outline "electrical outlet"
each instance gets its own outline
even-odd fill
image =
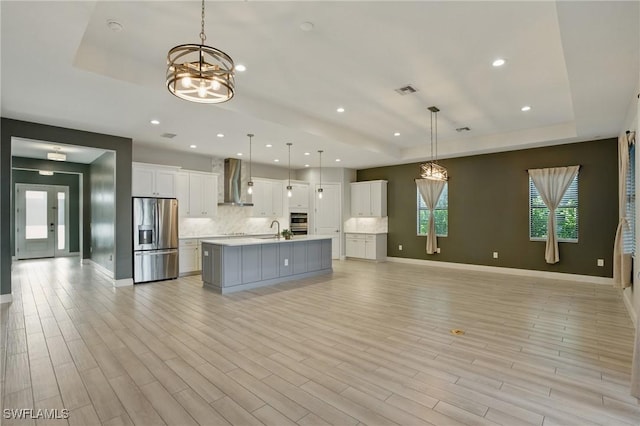
[[[399,251],[402,251],[403,250],[403,246],[401,245],[399,245],[398,248]]]
[[[498,256],[498,252],[493,252],[493,257],[494,259],[498,259],[499,255]]]
[[[604,259],[597,259],[597,266],[599,267],[603,267],[604,265]]]
[[[438,253],[442,252],[440,251],[442,250],[438,247],[436,251]]]
[[[284,261],[284,266],[288,266],[289,265],[289,261],[288,258],[285,258]]]

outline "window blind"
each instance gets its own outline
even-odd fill
[[[571,242],[578,242],[578,174],[569,186],[559,206],[556,211],[556,226],[558,241]],[[530,236],[530,240],[545,240],[547,237],[547,223],[549,212],[542,199],[531,178],[529,178],[529,198]]]

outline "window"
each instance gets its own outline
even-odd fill
[[[626,209],[626,215],[629,226],[627,229],[624,229],[623,240],[623,251],[626,253],[631,253],[635,255],[635,185],[635,144],[631,144],[629,148],[629,167],[627,175],[626,188],[627,192]]]
[[[445,183],[443,190],[434,211],[436,232],[436,236],[447,236],[448,232],[448,183]],[[417,235],[427,235],[429,226],[429,212],[421,195],[418,189],[416,189],[417,193]]]
[[[556,228],[558,241],[569,242],[578,242],[578,174],[576,176],[569,186],[556,211]],[[531,178],[529,178],[530,220],[530,240],[535,241],[544,241],[547,237],[547,223],[549,212],[538,192]]]

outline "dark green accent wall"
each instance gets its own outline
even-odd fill
[[[69,229],[69,252],[79,252],[79,236],[80,214],[79,210],[80,200],[80,183],[79,181],[80,175],[76,174],[71,174],[57,173],[52,176],[41,176],[37,171],[25,170],[16,170],[14,160],[14,169],[12,174],[13,182],[13,193],[15,198],[15,183],[68,186],[69,190],[69,221],[68,225]],[[12,215],[11,229],[15,229],[15,215]],[[12,238],[12,250],[15,255],[15,242]]]
[[[612,269],[613,245],[618,219],[617,178],[617,139],[602,140],[441,160],[449,173],[449,236],[437,238],[441,254],[427,255],[425,250],[426,236],[416,236],[416,187],[414,179],[419,177],[419,163],[359,170],[357,174],[357,181],[384,179],[388,181],[388,256],[460,263],[611,277]],[[579,176],[579,239],[578,243],[559,243],[560,262],[552,266],[544,261],[545,242],[529,242],[528,191],[528,169],[563,166],[581,165]],[[596,267],[597,258],[605,259],[605,267]],[[499,259],[491,258],[494,251],[499,253]],[[403,251],[397,250],[402,243]]]
[[[128,138],[59,127],[36,123],[2,118],[0,128],[0,201],[0,260],[0,294],[11,294],[11,246],[10,242],[11,228],[12,195],[11,174],[12,164],[11,147],[11,138],[18,137],[63,144],[83,146],[115,151],[116,155],[116,192],[115,196],[116,210],[116,231],[115,240],[116,251],[114,279],[132,278],[132,255],[131,232],[132,226],[131,207],[131,183],[132,139]]]

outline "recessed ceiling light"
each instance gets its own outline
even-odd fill
[[[239,153],[238,151],[237,156],[241,156],[244,154],[240,152]]]
[[[304,167],[309,167],[310,165],[309,164],[305,164]]]
[[[272,144],[266,144],[265,147],[270,148],[272,147]]]
[[[149,122],[154,125],[159,125],[160,123],[160,121],[156,119],[153,119]]]
[[[215,135],[219,138],[223,138],[225,135],[221,133],[217,133],[219,134]]]
[[[343,113],[345,111],[344,107],[339,107],[335,110],[339,113]]]
[[[191,145],[189,146],[192,150],[193,149],[197,148],[197,145]]]
[[[304,154],[305,156],[309,156],[311,154],[309,152],[305,152]]]
[[[239,72],[243,72],[246,71],[246,66],[242,64],[238,64],[235,66],[235,70]]]
[[[501,58],[497,58],[492,62],[492,66],[494,67],[498,67],[502,66],[506,63],[505,59]]]
[[[398,137],[396,136],[400,136],[400,132],[396,132],[395,131],[394,136]]]
[[[531,110],[531,107],[527,105],[526,105],[522,107],[521,110],[521,111],[526,112]]]
[[[339,162],[342,160],[338,158],[334,161]]]
[[[274,162],[279,162],[279,159],[275,158],[277,159],[274,159]]]

